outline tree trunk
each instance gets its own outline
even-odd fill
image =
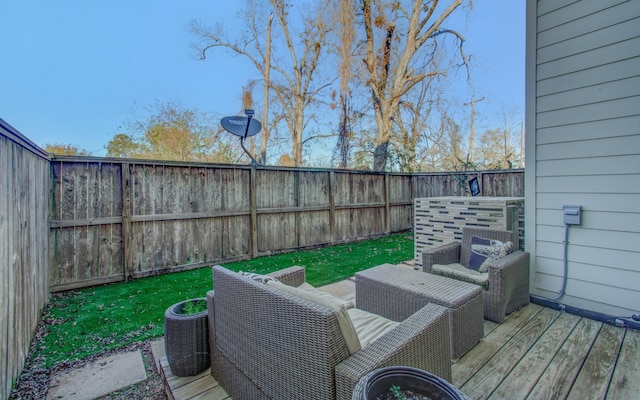
[[[387,141],[377,145],[375,151],[374,150],[373,170],[378,171],[384,171],[386,167],[388,156],[388,152],[389,142]]]

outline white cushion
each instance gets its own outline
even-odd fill
[[[374,341],[399,324],[400,323],[385,318],[381,316],[362,310],[356,308],[348,309],[348,313],[357,333],[358,338],[362,347],[364,348],[370,343]]]
[[[273,281],[279,281],[275,278],[267,275],[263,275],[255,273],[239,271],[238,274],[239,274],[250,279],[261,283],[266,284]]]
[[[298,288],[306,291],[314,293],[320,296],[327,297],[327,298],[340,303],[344,305],[348,309],[355,307],[353,301],[343,299],[325,291],[318,289],[304,281]]]
[[[324,306],[335,312],[337,316],[338,323],[350,354],[357,352],[361,347],[357,332],[349,316],[347,308],[343,300],[324,292],[326,295],[316,293],[315,291],[306,290],[303,288],[289,286],[277,281],[271,281],[266,284],[282,291],[299,297],[316,304]]]

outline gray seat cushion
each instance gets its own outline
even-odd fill
[[[431,273],[441,276],[452,278],[457,280],[475,284],[481,286],[484,290],[488,290],[489,287],[488,272],[479,272],[475,270],[467,268],[458,263],[448,264],[449,265],[434,264],[431,269]]]

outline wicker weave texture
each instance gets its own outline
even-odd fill
[[[279,399],[312,398],[333,398],[335,385],[333,371],[336,365],[348,356],[348,351],[340,330],[335,314],[326,308],[282,292],[260,283],[243,278],[233,272],[220,268],[214,269],[215,301],[215,323],[216,343],[220,352],[270,398]]]
[[[523,231],[523,221],[521,217],[524,207],[524,199],[519,197],[466,197],[454,196],[452,197],[440,197],[418,198],[414,199],[414,221],[415,225],[414,234],[414,259],[416,266],[422,267],[422,252],[430,248],[439,246],[443,244],[462,240],[463,232],[463,227],[478,227],[502,230],[510,230],[515,233],[509,240],[513,241],[516,249],[520,240],[520,235]]]
[[[174,311],[190,300],[186,301],[173,305],[166,310],[165,315],[164,327],[165,337],[165,349],[167,357],[172,373],[177,376],[194,376],[208,368],[210,365],[210,359],[208,337],[208,322],[207,313],[203,312],[189,315],[178,314]]]
[[[218,350],[215,341],[214,323],[215,319],[214,290],[207,293],[208,306],[209,328],[209,337],[211,360],[211,374],[232,398],[241,399],[269,400],[269,397],[265,393],[260,390]]]
[[[360,377],[372,369],[389,365],[409,365],[435,373],[446,379],[451,380],[450,350],[448,346],[449,330],[447,309],[433,305],[426,307],[363,349],[350,357],[335,314],[329,309],[241,276],[217,265],[213,270],[215,292],[209,292],[210,343],[216,348],[212,350],[212,374],[234,399],[350,399],[354,387]],[[289,276],[283,281],[297,282],[300,276],[304,277],[304,269],[298,267],[279,276]]]
[[[389,387],[395,384],[403,388],[411,388],[414,384],[419,393],[423,394],[425,398],[436,399],[459,400],[470,400],[454,386],[437,376],[422,370],[404,366],[391,366],[373,370],[363,377],[357,384],[353,394],[352,400],[366,400],[383,396],[388,395]]]
[[[530,300],[529,293],[530,278],[529,273],[530,253],[519,250],[516,250],[489,267],[488,275],[489,289],[484,292],[484,318],[499,323],[504,322],[505,316],[528,304]],[[493,229],[464,227],[462,241],[436,247],[423,251],[422,264],[423,272],[432,273],[431,265],[457,263],[467,266],[470,256],[471,238],[475,236],[502,241],[512,240],[512,235],[510,231],[497,230]]]
[[[432,304],[422,308],[384,336],[358,352],[336,367],[337,398],[341,400],[351,399],[355,386],[362,376],[374,369],[394,365],[403,365],[410,366],[428,371],[446,380],[451,382],[451,365],[450,358],[448,313],[446,308]]]
[[[432,303],[446,307],[449,312],[451,356],[455,359],[461,356],[476,344],[484,336],[483,305],[483,296],[481,288],[475,285],[435,275],[420,272],[388,264],[385,264],[356,274],[356,304],[360,308],[396,321],[402,320],[427,304]]]

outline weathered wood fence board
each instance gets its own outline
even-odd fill
[[[209,168],[201,166],[131,164],[125,172],[131,175],[131,245],[129,249],[131,264],[126,266],[128,279],[197,266],[201,263],[249,255],[250,243],[249,221],[250,211],[250,171],[246,168]]]
[[[49,188],[49,162],[45,153],[30,142],[9,125],[0,119],[0,399],[8,398],[13,384],[21,372],[28,353],[31,340],[42,310],[48,300],[49,266],[48,212]]]
[[[412,175],[407,174],[403,175],[400,174],[396,175],[387,175],[388,197],[388,218],[389,230],[392,232],[400,232],[408,226],[412,226],[413,220],[413,190],[413,180]]]
[[[244,259],[268,254],[358,240],[413,229],[413,198],[445,194],[464,196],[467,176],[461,173],[453,177],[447,174],[391,174],[355,171],[241,166],[66,157],[57,159],[51,165],[52,182],[50,235],[52,259],[51,289],[55,291],[194,268],[232,260]],[[510,195],[523,195],[509,192],[512,187],[521,188],[522,171],[494,174],[482,172],[483,185],[496,193],[503,191]]]
[[[50,229],[51,260],[54,267],[51,271],[51,282],[71,281],[96,283],[119,281],[124,277],[122,243],[123,199],[121,163],[86,162],[51,162],[51,197],[50,214],[51,218]],[[100,282],[93,281],[99,276]]]

